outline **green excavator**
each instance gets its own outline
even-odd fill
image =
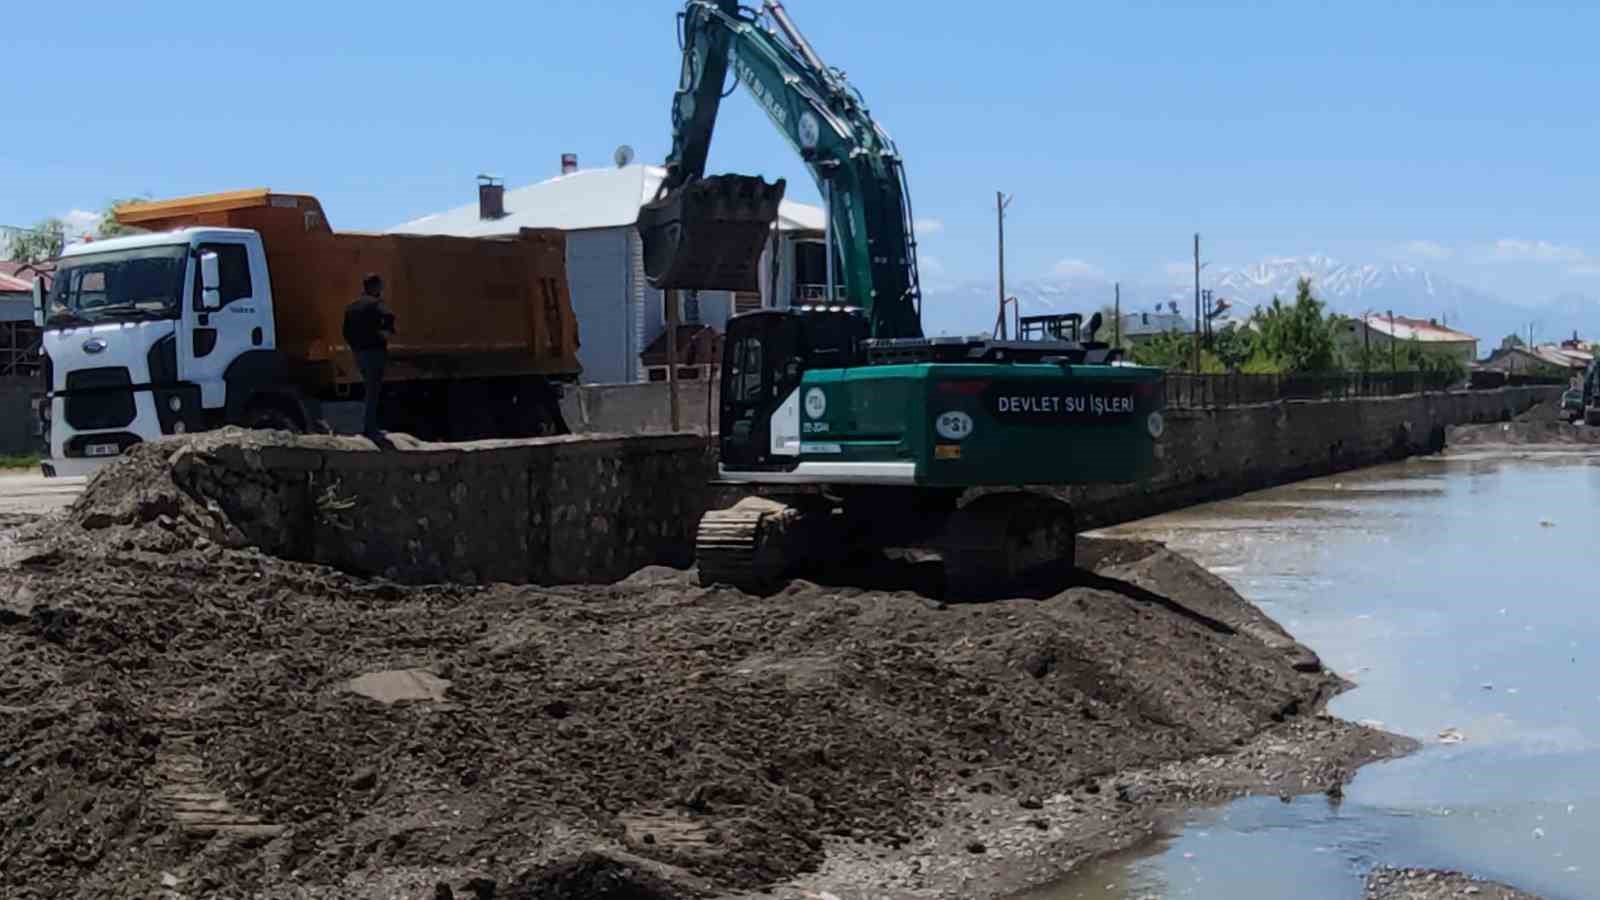
[[[898,547],[931,551],[943,559],[947,591],[959,595],[1003,593],[1071,572],[1076,529],[1071,506],[1047,489],[1067,485],[1137,481],[1151,474],[1163,428],[1164,388],[1161,370],[1125,364],[1118,350],[1094,339],[1101,320],[1073,314],[1021,317],[1017,339],[924,336],[912,212],[902,156],[842,73],[825,64],[777,0],[749,10],[734,0],[689,0],[679,18],[682,70],[672,109],[673,143],[660,192],[637,216],[647,280],[661,291],[756,290],[760,265],[786,186],[748,175],[705,175],[707,156],[730,68],[807,165],[826,203],[826,283],[821,302],[741,313],[727,322],[720,376],[719,481],[748,495],[732,506],[707,512],[699,524],[696,552],[700,581],[766,594],[788,578],[858,553]]]

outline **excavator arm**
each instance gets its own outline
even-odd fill
[[[660,194],[641,208],[638,225],[643,243],[647,278],[659,289],[749,289],[786,185],[746,176],[705,176],[708,152],[730,68],[809,168],[828,207],[830,249],[836,253],[844,305],[860,307],[869,319],[872,338],[921,337],[920,299],[910,203],[902,159],[888,134],[871,118],[860,95],[837,70],[825,65],[776,0],[764,0],[760,13],[740,7],[737,0],[688,0],[681,16],[682,73],[672,109],[673,144]]]

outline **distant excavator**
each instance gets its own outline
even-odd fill
[[[948,590],[961,596],[1005,592],[1072,569],[1075,528],[1071,506],[1053,495],[1019,488],[1136,481],[1150,475],[1164,428],[1162,371],[1122,363],[1119,350],[1094,340],[1101,318],[1067,314],[1021,317],[1019,340],[923,336],[912,212],[902,156],[841,71],[826,65],[777,0],[747,10],[735,0],[689,0],[680,15],[681,79],[672,107],[673,143],[660,193],[638,215],[647,279],[661,290],[755,290],[759,263],[786,186],[745,175],[705,176],[708,151],[730,68],[808,166],[824,199],[827,213],[825,303],[744,313],[728,320],[720,376],[719,479],[751,494],[731,507],[707,512],[699,525],[696,550],[700,581],[766,594],[787,578],[854,552],[891,547],[928,548],[942,556]]]

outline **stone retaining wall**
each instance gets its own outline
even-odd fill
[[[305,437],[288,443],[234,430],[169,440],[141,449],[140,459],[162,459],[182,493],[225,515],[231,530],[270,553],[406,582],[594,583],[617,580],[648,564],[689,566],[697,520],[710,503],[730,503],[738,495],[709,486],[717,467],[703,437],[692,435],[578,435],[534,440],[442,445],[406,441],[381,452],[361,438]],[[1440,449],[1449,425],[1503,420],[1561,392],[1559,388],[1510,389],[1329,402],[1290,402],[1214,410],[1173,410],[1160,446],[1161,468],[1147,483],[1051,489],[1075,502],[1082,528],[1104,526],[1257,489]],[[88,492],[82,502],[119,507],[114,479]],[[150,476],[120,479],[136,492]],[[141,517],[118,512],[101,518],[128,520]]]
[[[1082,528],[1106,526],[1291,482],[1443,449],[1447,426],[1505,420],[1542,401],[1559,399],[1562,387],[1539,386],[1334,401],[1292,401],[1210,410],[1171,410],[1166,414],[1167,428],[1159,449],[1160,467],[1153,478],[1142,484],[1075,487],[1063,492],[1077,507]]]
[[[410,583],[452,582],[569,583],[615,581],[649,564],[691,565],[694,529],[706,502],[708,467],[704,439],[692,435],[582,436],[446,445],[397,440],[398,446],[380,451],[360,438],[304,437],[291,444],[259,441],[240,431],[237,438],[217,433],[161,442],[179,448],[170,456],[172,479],[184,493],[221,512],[246,541],[276,555]],[[156,443],[144,452],[164,452]]]

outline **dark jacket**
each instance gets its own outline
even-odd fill
[[[355,352],[386,350],[388,345],[383,332],[394,330],[394,316],[388,312],[380,299],[367,295],[363,295],[347,306],[344,317],[343,334],[348,346]]]

